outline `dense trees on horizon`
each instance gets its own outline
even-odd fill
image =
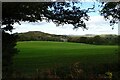
[[[68,42],[83,43],[87,44],[102,45],[118,45],[118,43],[119,35],[111,35],[113,34],[109,35],[97,35],[89,36],[89,37],[82,35],[84,36],[76,36],[64,35],[60,35],[50,34],[42,32],[36,31],[29,31],[31,32],[21,33],[15,33],[15,35],[18,35],[18,39],[16,40],[21,41],[53,41],[64,42]]]
[[[89,37],[84,37],[86,36],[80,37],[70,37],[68,40],[68,42],[72,42],[83,43],[87,44],[100,45],[118,45],[119,39],[120,36],[114,35],[103,35],[105,36],[99,35],[95,35],[97,36]]]

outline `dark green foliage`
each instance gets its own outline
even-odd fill
[[[98,36],[94,36],[93,39],[93,44],[98,44],[96,45],[102,44],[102,40],[100,36],[96,35]]]
[[[79,37],[68,37],[68,40],[66,41],[71,42],[79,42]]]
[[[99,35],[97,35],[93,37],[72,37],[68,38],[68,42],[72,42],[83,43],[89,44],[102,45],[118,45],[119,43],[119,36],[115,35],[103,35],[105,36]]]
[[[3,77],[2,75],[3,80],[5,79],[6,80],[8,79],[9,80],[10,77],[12,73],[12,68],[13,60],[12,60],[14,55],[18,53],[16,52],[18,52],[16,48],[15,48],[17,40],[16,41],[17,36],[16,35],[5,33],[3,30],[2,35],[2,73]]]
[[[80,37],[79,42],[82,43],[86,43],[87,41],[87,37]]]
[[[119,35],[117,40],[118,44],[119,46],[120,44],[120,35]]]

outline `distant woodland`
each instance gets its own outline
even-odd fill
[[[18,35],[18,41],[55,41],[64,42],[68,42],[83,43],[89,44],[102,45],[118,45],[119,43],[120,36],[118,35],[111,35],[113,34],[107,35],[92,35],[78,36],[64,35],[58,35],[46,33],[38,31],[29,31],[31,32],[21,33],[16,33],[14,34]]]

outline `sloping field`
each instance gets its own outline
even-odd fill
[[[90,64],[110,63],[117,63],[118,59],[117,53],[118,49],[118,46],[99,45],[92,45],[76,43],[61,42],[57,42],[41,41],[25,41],[23,42],[19,42],[17,43],[17,47],[20,51],[14,58],[14,65],[15,69],[24,72],[30,72],[28,73],[35,71],[37,69],[41,69],[50,68],[58,66],[68,66],[73,63],[78,62],[87,66]]]

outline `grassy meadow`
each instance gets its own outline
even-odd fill
[[[110,64],[117,63],[118,59],[117,53],[118,49],[118,46],[108,45],[93,45],[77,43],[64,42],[60,42],[44,41],[25,41],[21,42],[18,42],[16,47],[20,50],[19,54],[15,55],[14,60],[14,66],[16,70],[26,73],[31,73],[35,71],[37,70],[35,69],[40,69],[42,70],[55,67],[61,67],[65,66],[68,67],[68,66],[77,62],[79,62],[85,66],[83,67],[87,66],[86,67],[99,64]]]

